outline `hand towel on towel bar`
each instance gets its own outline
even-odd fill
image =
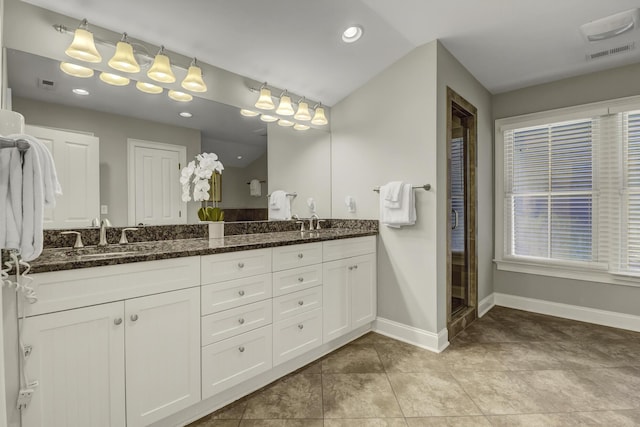
[[[380,195],[385,201],[385,206],[389,208],[400,208],[402,203],[402,191],[404,183],[401,181],[393,181],[385,185],[385,192],[380,191]]]
[[[261,185],[260,181],[257,179],[252,179],[250,182],[249,186],[250,190],[250,196],[256,197],[260,197],[262,196]]]
[[[286,191],[280,190],[276,190],[270,195],[269,210],[269,220],[291,220],[291,212],[290,201]]]
[[[386,185],[381,187],[380,196],[380,221],[386,226],[394,228],[399,228],[403,226],[414,225],[416,221],[415,196],[411,183],[403,183],[400,197],[401,203],[400,208],[390,208],[385,205],[385,199],[382,194],[387,194],[388,189]]]

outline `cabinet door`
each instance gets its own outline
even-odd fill
[[[350,270],[347,268],[353,263],[348,260],[339,260],[323,264],[323,308],[324,312],[323,319],[323,343],[326,343],[349,332],[351,321],[350,317],[351,313],[351,295],[348,282]]]
[[[90,307],[32,317],[24,320],[24,344],[33,347],[25,366],[29,381],[39,381],[30,405],[22,412],[22,427],[45,427],[89,426],[120,427],[125,426],[124,341],[123,302],[117,302]]]
[[[199,287],[155,295],[125,301],[126,343],[126,353],[127,427],[145,426],[198,402],[200,398],[200,314]]]
[[[365,324],[369,323],[375,319],[377,306],[376,283],[376,261],[375,254],[369,254],[350,259],[350,267],[354,267],[349,272],[349,282],[351,290],[352,311],[351,316],[351,327],[354,329]]]

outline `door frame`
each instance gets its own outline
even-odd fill
[[[186,146],[142,140],[131,138],[127,138],[127,175],[128,197],[128,223],[135,227],[135,176],[136,172],[135,167],[135,149],[139,147],[143,148],[178,152],[179,156],[179,169],[182,165],[186,165]],[[187,223],[187,204],[181,200],[184,223]],[[178,179],[178,173],[175,178]]]
[[[452,196],[451,182],[449,175],[451,168],[451,141],[453,137],[453,107],[465,112],[469,136],[466,142],[465,161],[465,242],[467,253],[467,267],[466,272],[468,280],[468,306],[452,317],[452,270],[451,237],[450,229],[447,230],[447,268],[446,272],[447,326],[449,339],[452,338],[478,317],[478,305],[477,286],[478,280],[477,251],[477,124],[477,108],[448,86],[446,103],[447,113],[447,173],[447,227],[449,228],[452,221]]]

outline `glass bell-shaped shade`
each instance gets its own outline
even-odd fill
[[[187,75],[181,84],[182,87],[193,92],[203,93],[207,91],[207,87],[204,81],[202,76],[202,72],[201,68],[197,65],[197,61],[195,57],[188,69]]]
[[[278,119],[279,118],[270,115],[262,114],[260,117],[261,120],[268,123],[271,122],[277,121]]]
[[[148,77],[153,80],[164,83],[173,83],[176,79],[171,68],[170,60],[168,56],[164,54],[164,47],[162,46],[160,50],[156,56],[152,65],[147,74]]]
[[[135,58],[132,45],[126,41],[127,36],[125,32],[121,41],[118,42],[116,46],[116,51],[113,57],[108,61],[108,65],[112,68],[119,71],[130,73],[136,73],[140,71],[140,67]]]
[[[145,93],[152,94],[159,94],[163,92],[163,88],[159,86],[150,83],[142,82],[137,82],[136,84],[136,88],[141,91]]]
[[[192,101],[193,97],[193,96],[187,93],[181,92],[182,91],[169,90],[168,92],[168,96],[172,99],[179,102],[188,102]]]
[[[291,99],[285,92],[280,98],[280,100],[276,113],[283,116],[290,116],[294,115],[295,112],[292,105]]]
[[[130,83],[130,79],[122,76],[110,73],[102,72],[99,77],[101,81],[111,85],[118,86],[125,86]]]
[[[317,125],[325,125],[329,122],[328,121],[325,115],[324,109],[322,106],[318,106],[315,110],[315,113],[311,121],[312,124]]]
[[[94,70],[90,68],[77,65],[72,63],[66,62],[60,62],[60,69],[67,74],[75,77],[86,78],[92,77],[94,74]]]
[[[260,94],[258,99],[256,103],[255,102],[255,107],[264,110],[271,110],[275,108],[275,106],[271,97],[271,91],[266,87],[262,87],[260,90]]]
[[[87,23],[84,19],[81,24],[80,28],[76,29],[74,34],[74,38],[70,46],[64,51],[68,56],[72,58],[87,62],[96,63],[101,62],[102,58],[95,45],[93,34],[86,29]]]
[[[310,126],[298,123],[297,122],[294,126],[294,128],[295,130],[304,131],[309,129],[310,127]]]
[[[255,117],[259,115],[260,113],[251,110],[245,109],[241,109],[240,112],[241,115],[245,117]]]
[[[288,127],[296,125],[294,124],[296,123],[285,119],[281,119],[277,121],[279,126]]]
[[[309,110],[308,103],[304,101],[304,99],[298,103],[298,109],[294,117],[297,120],[304,121],[308,121],[312,118]]]

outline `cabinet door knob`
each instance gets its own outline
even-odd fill
[[[303,299],[302,301],[301,299],[299,302],[298,300],[298,305],[302,306],[304,303]]]
[[[302,283],[304,280],[304,278],[303,277],[299,277],[298,280],[298,282]]]
[[[117,326],[121,324],[122,324],[122,318],[117,318],[115,319],[114,320],[114,324]]]
[[[244,263],[243,262],[239,262],[238,265],[239,268],[243,268],[244,267]]]
[[[303,253],[299,253],[298,256],[299,259],[301,259],[305,256],[304,255]]]
[[[239,318],[238,321],[240,325],[241,323],[241,325],[245,323],[245,319],[243,318]]]
[[[304,327],[304,325],[302,324],[298,324],[298,327],[301,331]]]
[[[244,346],[240,346],[238,349],[241,353],[245,351],[245,347]]]
[[[353,267],[354,269],[358,269],[358,265],[354,265]]]
[[[131,321],[135,322],[136,321],[137,321],[139,317],[138,316],[137,314],[134,314],[130,316]]]
[[[237,293],[241,296],[244,296],[245,295],[245,291],[244,290],[241,290]]]
[[[354,267],[353,266],[349,266],[348,268],[349,270],[353,270]]]

